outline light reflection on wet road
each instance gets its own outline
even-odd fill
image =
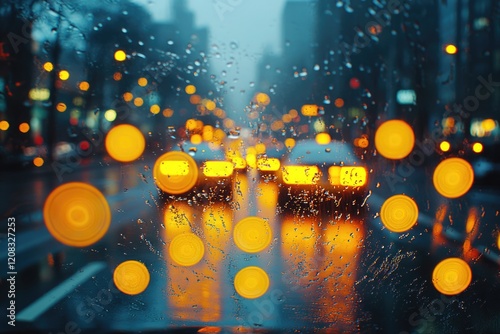
[[[273,182],[261,182],[257,174],[238,175],[235,184],[233,201],[224,203],[198,203],[191,205],[186,200],[162,199],[154,185],[145,163],[118,167],[98,168],[75,173],[67,178],[87,182],[101,189],[110,204],[113,216],[112,225],[105,238],[96,246],[80,249],[62,247],[45,231],[38,215],[25,212],[18,224],[30,223],[19,235],[19,241],[38,233],[43,246],[28,248],[18,257],[31,258],[19,274],[18,314],[36,300],[90,263],[105,263],[105,268],[62,297],[61,301],[50,307],[32,322],[18,322],[20,328],[63,331],[68,322],[73,322],[81,329],[101,328],[115,330],[161,329],[184,326],[251,327],[277,329],[329,328],[345,331],[369,330],[409,331],[421,328],[438,330],[460,328],[478,328],[497,324],[466,324],[462,317],[479,306],[492,310],[476,318],[495,322],[500,306],[493,296],[500,290],[500,279],[497,264],[485,260],[476,247],[490,247],[493,260],[495,203],[476,205],[482,195],[461,206],[449,201],[434,202],[426,208],[429,199],[416,198],[420,208],[419,224],[407,233],[395,234],[383,229],[377,213],[384,198],[383,190],[375,191],[368,201],[369,209],[359,216],[353,213],[340,216],[326,215],[295,215],[277,208],[279,185]],[[440,297],[430,282],[430,275],[436,263],[448,256],[462,256],[472,266],[474,278],[470,289],[443,306],[439,314],[429,314],[427,306]],[[272,242],[266,249],[253,255],[238,249],[232,238],[234,226],[249,215],[264,218],[272,229]],[[112,271],[120,262],[131,259],[142,261],[151,273],[151,281],[145,292],[136,296],[123,295],[112,284]],[[188,231],[198,235],[204,243],[205,252],[201,261],[190,267],[180,266],[173,261],[168,251],[171,240],[177,235]],[[259,266],[269,275],[270,284],[266,294],[256,299],[244,299],[234,290],[233,281],[237,271],[249,266]],[[18,194],[35,208],[39,208],[44,198],[58,183],[46,177],[27,181],[16,180]],[[4,205],[8,208],[15,207],[8,197]],[[456,236],[456,241],[449,241],[450,236]]]

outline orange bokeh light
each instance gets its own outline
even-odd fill
[[[70,182],[62,185],[53,190],[47,198],[44,204],[43,213],[45,225],[53,237],[62,243],[70,246],[79,247],[85,247],[93,244],[100,240],[105,234],[110,226],[111,218],[111,212],[108,203],[102,193],[94,187],[88,184],[80,182]]]
[[[415,137],[412,128],[405,122],[401,120],[389,120],[380,125],[375,134],[375,146],[379,153],[384,157],[388,159],[402,159],[409,155],[413,149],[415,142]]]
[[[130,162],[139,158],[145,150],[145,138],[141,131],[137,128],[128,124],[122,124],[117,126],[116,126],[109,131],[105,139],[105,146],[108,153],[115,160],[122,162]]]

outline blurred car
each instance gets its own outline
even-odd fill
[[[226,158],[233,163],[234,168],[236,172],[241,173],[245,173],[247,169],[247,163],[244,154],[243,154],[245,147],[244,141],[240,137],[234,138],[228,137],[224,145],[225,149]]]
[[[281,171],[281,185],[279,195],[279,202],[282,208],[293,207],[300,203],[312,208],[316,208],[323,203],[333,203],[335,207],[360,207],[367,192],[368,180],[368,173],[367,166],[355,154],[354,148],[348,143],[337,141],[331,141],[328,134],[322,134],[315,139],[309,139],[298,141],[296,145],[282,162]]]
[[[232,193],[234,174],[234,166],[232,162],[227,160],[223,149],[217,144],[203,142],[199,144],[185,143],[175,146],[172,150],[158,158],[155,164],[153,172],[156,184],[163,193],[170,196],[184,196],[197,201],[207,200],[222,201],[226,201],[232,197]]]
[[[267,181],[273,180],[277,180],[280,170],[281,166],[281,162],[287,151],[285,145],[281,142],[274,138],[260,143],[256,145],[258,147],[260,144],[261,148],[257,151],[256,160],[256,168],[262,178]]]
[[[20,148],[17,150],[10,150],[0,145],[0,169],[9,169],[13,170],[21,168],[33,167],[32,160],[37,156],[36,151],[32,148]]]
[[[484,187],[498,186],[500,178],[500,157],[498,153],[500,149],[500,142],[493,140],[470,140],[466,139],[454,140],[452,138],[442,141],[438,145],[437,149],[445,158],[455,157],[459,157],[464,159],[470,163],[474,171],[474,185]]]

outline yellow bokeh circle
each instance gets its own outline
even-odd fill
[[[240,270],[236,275],[234,281],[234,286],[238,294],[245,298],[251,299],[255,299],[260,297],[266,293],[269,287],[270,283],[269,277],[266,272],[262,269],[258,267],[254,266],[250,266]]]
[[[418,218],[418,207],[414,200],[405,195],[394,195],[386,200],[381,207],[380,217],[385,227],[390,231],[399,233],[407,231],[413,227],[416,223]]]
[[[114,56],[115,60],[120,61],[118,62],[125,61],[127,56],[125,52],[122,50],[117,50],[114,54]]]
[[[45,225],[53,237],[62,243],[70,246],[79,247],[85,247],[93,244],[100,240],[105,234],[110,226],[111,218],[111,212],[107,201],[100,191],[94,187],[85,183],[77,182],[72,182],[59,186],[50,193],[45,202],[43,212]]]
[[[399,120],[389,120],[380,125],[375,134],[375,145],[378,152],[384,157],[390,159],[402,159],[409,155],[413,149],[415,142],[415,138],[413,130],[406,122]]]
[[[433,175],[433,183],[436,190],[443,196],[449,198],[456,198],[461,196],[468,192],[472,185],[474,180],[474,172],[472,167],[466,160],[459,158],[448,158],[450,159],[443,160],[436,168]]]
[[[440,147],[441,151],[446,152],[450,151],[451,145],[448,141],[444,141],[440,143]]]
[[[272,231],[268,222],[261,218],[252,216],[243,219],[239,222],[238,222],[234,228],[233,235],[234,241],[238,248],[249,253],[255,253],[263,250],[271,244],[272,235]]]
[[[193,85],[187,85],[185,88],[185,92],[190,95],[194,94],[195,92],[196,94],[196,87]]]
[[[117,288],[122,292],[129,295],[136,295],[142,293],[147,287],[149,283],[150,279],[150,275],[148,270],[145,265],[140,262],[134,260],[130,260],[121,263],[114,271],[113,276],[113,280]]]
[[[447,295],[455,295],[462,292],[470,285],[472,278],[472,272],[468,264],[463,260],[459,258],[449,258],[440,262],[433,271],[432,277],[432,281],[436,289],[441,293]]]
[[[127,124],[124,124],[113,127],[107,134],[105,141],[105,146],[108,153],[115,160],[122,162],[130,162],[136,160],[143,154],[145,147],[145,140],[144,136],[140,130],[134,126]]]
[[[198,166],[192,157],[187,153],[179,151],[172,151],[164,154],[156,160],[153,170],[153,175],[157,186],[163,191],[170,194],[177,195],[185,193],[191,190],[195,185],[198,179],[199,173]]]
[[[192,266],[196,264],[203,258],[205,250],[202,240],[198,236],[190,232],[177,235],[171,242],[169,248],[169,252],[170,256],[174,262],[182,266]]]

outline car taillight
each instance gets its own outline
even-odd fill
[[[184,176],[189,174],[189,163],[186,161],[161,161],[160,166],[160,173],[166,176]]]
[[[328,170],[330,184],[334,185],[343,186],[347,186],[356,187],[365,185],[367,181],[367,172],[364,167],[346,166],[331,166]]]
[[[160,156],[156,161],[153,170],[153,174],[156,185],[163,191],[174,195],[186,193],[194,187],[198,178],[198,168],[196,163],[192,157],[185,152],[171,151]]]
[[[295,165],[293,166],[287,166],[283,168],[283,183],[291,185],[313,185],[317,183],[321,175],[319,168],[316,166],[299,166]]]
[[[242,157],[238,156],[234,156],[230,158],[234,166],[234,169],[244,169],[247,167],[247,163],[245,159]]]
[[[206,161],[203,168],[203,174],[208,177],[227,177],[231,175],[232,175],[234,167],[233,168],[233,163],[228,161]]]
[[[267,171],[269,172],[274,171],[278,171],[280,167],[280,160],[276,158],[259,158],[257,161],[257,169],[261,171]]]

